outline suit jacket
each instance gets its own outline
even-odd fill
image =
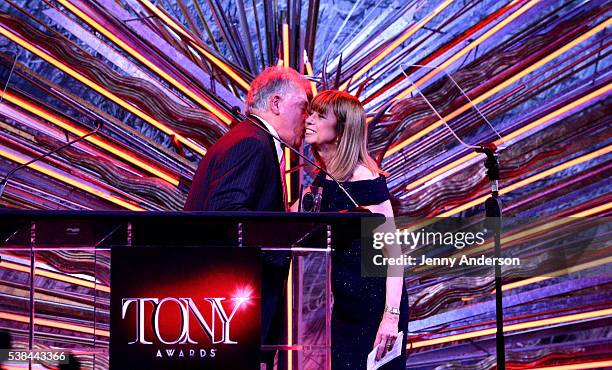
[[[194,177],[185,207],[186,211],[285,211],[279,163],[272,136],[247,119],[234,127],[213,145],[202,160]],[[271,344],[280,343],[283,331],[282,323],[285,311],[283,308],[284,284],[286,280],[290,261],[288,252],[263,252],[262,289],[262,306],[261,339],[262,343]],[[270,363],[273,361],[274,351],[266,354],[262,360]]]
[[[209,150],[201,162],[194,177],[187,201],[184,209],[188,211],[285,211],[279,163],[272,136],[259,128],[252,122],[248,118],[234,127],[217,141]]]

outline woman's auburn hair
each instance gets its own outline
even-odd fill
[[[336,133],[338,149],[336,155],[327,163],[323,162],[316,145],[313,145],[313,154],[318,164],[340,181],[349,181],[358,165],[363,165],[374,173],[385,174],[368,153],[367,146],[367,135],[366,116],[361,102],[355,97],[345,92],[334,90],[325,90],[315,96],[311,103],[311,110],[323,115],[333,113],[337,121],[336,128]]]

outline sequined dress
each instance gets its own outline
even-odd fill
[[[365,278],[361,276],[361,255],[359,240],[346,247],[336,248],[332,256],[332,289],[334,297],[334,303],[332,315],[332,370],[349,370],[366,369],[367,356],[371,351],[384,310],[385,302],[386,279],[381,277],[371,277]],[[358,203],[363,206],[378,204],[390,199],[385,177],[381,175],[377,179],[346,182],[341,183]],[[334,181],[325,179],[323,175],[318,175],[313,184],[324,188],[321,204],[321,212],[339,211],[353,208],[352,203]],[[394,370],[405,369],[406,355],[405,351],[408,320],[408,302],[405,292],[401,300],[400,309],[399,330],[404,332],[402,355],[381,368],[385,370]]]

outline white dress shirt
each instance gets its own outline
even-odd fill
[[[280,138],[277,132],[272,125],[271,125],[262,118],[261,117],[251,113],[251,115],[252,115],[261,121],[264,125],[275,138]],[[277,154],[277,158],[280,164],[281,159],[284,153],[281,144],[278,140],[273,140]]]

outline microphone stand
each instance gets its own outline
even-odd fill
[[[104,123],[100,120],[96,120],[97,126],[95,129],[80,137],[65,144],[40,156],[32,159],[26,163],[22,164],[8,172],[0,182],[0,197],[1,197],[10,178],[14,173],[23,168],[50,155],[59,151],[75,143],[80,141],[93,134],[97,133]]]
[[[433,105],[409,77],[405,69],[400,65],[401,70],[406,78],[451,133],[457,141],[465,147],[475,150],[475,152],[485,154],[487,159],[484,164],[487,171],[487,175],[491,183],[491,195],[485,202],[485,215],[487,219],[487,225],[493,229],[495,246],[494,253],[496,258],[501,258],[501,229],[502,207],[501,201],[499,198],[498,183],[500,179],[500,174],[498,158],[496,153],[497,147],[492,143],[476,146],[466,143],[459,137]],[[495,272],[496,342],[496,362],[498,370],[505,370],[505,341],[503,329],[503,310],[502,277],[501,266],[495,263]],[[472,101],[451,75],[444,70],[437,67],[433,67],[414,64],[409,67],[419,67],[440,70],[448,77],[495,133],[500,137],[499,133],[480,110]]]
[[[494,236],[494,253],[496,258],[501,258],[501,233],[502,211],[502,204],[499,197],[498,184],[500,177],[499,163],[495,144],[489,143],[474,149],[478,153],[482,153],[486,155],[486,159],[484,165],[487,170],[486,173],[491,183],[491,195],[485,202],[485,214],[487,218],[486,224],[492,228]],[[496,347],[497,369],[501,370],[505,370],[505,339],[503,329],[503,305],[502,282],[502,276],[501,265],[495,263],[495,291],[496,323]]]

